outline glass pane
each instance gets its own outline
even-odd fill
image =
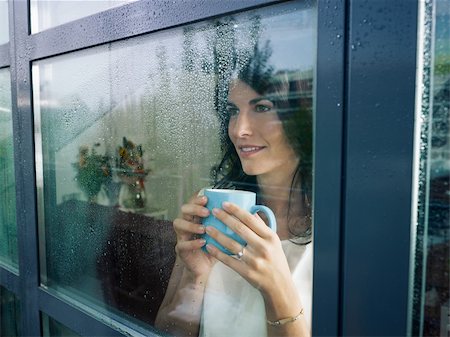
[[[125,4],[136,1],[137,0],[66,0],[62,1],[46,0],[30,0],[31,26],[31,30],[32,34],[60,25],[72,21]]]
[[[54,337],[75,337],[80,336],[62,324],[48,316],[43,313],[41,314],[42,318],[43,336]]]
[[[282,279],[290,285],[289,305],[278,305],[266,318],[274,320],[299,313],[302,306],[304,312],[294,325],[309,329],[311,317],[312,246],[311,242],[312,144],[312,123],[315,56],[315,9],[304,5],[286,4],[212,20],[35,62],[33,66],[37,177],[40,225],[41,271],[43,284],[66,296],[122,317],[124,312],[139,324],[153,324],[164,297],[170,298],[172,290],[166,291],[176,256],[174,248],[177,239],[172,222],[179,216],[181,207],[203,188],[212,186],[230,189],[243,189],[257,192],[257,202],[273,208],[278,224],[278,236],[273,234],[277,256],[276,266],[282,266]],[[266,326],[261,294],[241,277],[232,288],[236,300],[243,297],[237,291],[241,288],[246,293],[242,317],[258,316],[255,335],[262,336]],[[259,219],[246,213],[262,230],[266,230],[264,213]],[[220,278],[224,265],[220,261],[212,271],[215,278]],[[159,328],[171,331],[164,324],[166,304],[160,314]],[[208,301],[214,301],[212,288],[205,291]],[[211,256],[198,247],[199,257]],[[222,310],[227,310],[236,303],[229,302]],[[189,313],[195,309],[187,307],[181,311]],[[210,316],[214,303],[204,314]],[[199,316],[192,326],[199,328]],[[205,260],[195,258],[194,266]],[[185,265],[177,262],[175,270]],[[250,243],[244,251],[251,252]]]
[[[8,5],[8,0],[0,0],[0,45],[9,42],[9,24]]]
[[[11,336],[9,337],[17,336],[21,336],[19,329],[20,315],[20,304],[18,300],[15,295],[4,288],[0,286],[0,336]]]
[[[9,266],[16,270],[18,269],[17,237],[16,218],[15,191],[14,159],[13,150],[12,110],[11,105],[11,89],[9,68],[0,69],[0,180],[2,183],[0,185],[0,262]]]
[[[449,272],[450,217],[450,2],[441,0],[424,2],[424,12],[425,16],[423,33],[424,49],[423,89],[422,100],[422,130],[420,148],[417,221],[416,232],[413,285],[413,293],[411,329],[414,336],[450,336]]]

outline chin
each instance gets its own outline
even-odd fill
[[[251,176],[255,176],[261,174],[260,170],[256,169],[258,168],[252,167],[243,167],[243,172],[247,175]]]

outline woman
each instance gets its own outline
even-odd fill
[[[292,78],[285,72],[273,75],[270,68],[261,66],[254,58],[224,87],[217,90],[218,106],[223,127],[223,160],[215,170],[216,187],[252,190],[256,192],[259,204],[265,204],[274,211],[278,227],[277,233],[272,232],[260,216],[252,215],[233,204],[224,204],[222,209],[214,209],[212,214],[247,241],[246,248],[211,227],[204,227],[200,220],[209,215],[206,196],[197,195],[181,208],[181,216],[173,222],[177,234],[176,261],[165,297],[158,314],[155,325],[161,330],[179,335],[228,336],[310,336],[311,296],[311,220],[311,107],[310,98],[302,98],[302,82]],[[206,232],[236,256],[226,255],[213,246],[206,245],[207,252],[201,249],[206,243],[200,236]],[[227,94],[226,105],[221,103],[222,92]]]

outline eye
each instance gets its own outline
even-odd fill
[[[259,104],[255,106],[255,111],[260,113],[267,112],[271,110],[271,109],[272,108],[265,105],[261,105]]]
[[[255,104],[254,108],[255,112],[261,113],[270,112],[273,108],[274,107],[273,103],[268,100],[262,100]]]
[[[235,105],[229,104],[228,104],[226,108],[227,113],[230,117],[235,116],[238,114],[239,114],[239,110]]]

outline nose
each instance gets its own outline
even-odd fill
[[[234,134],[234,136],[242,138],[243,137],[247,137],[252,135],[252,122],[251,117],[249,112],[245,110],[243,111],[241,110],[239,114],[234,119],[230,120],[230,124],[229,127],[230,131]]]

